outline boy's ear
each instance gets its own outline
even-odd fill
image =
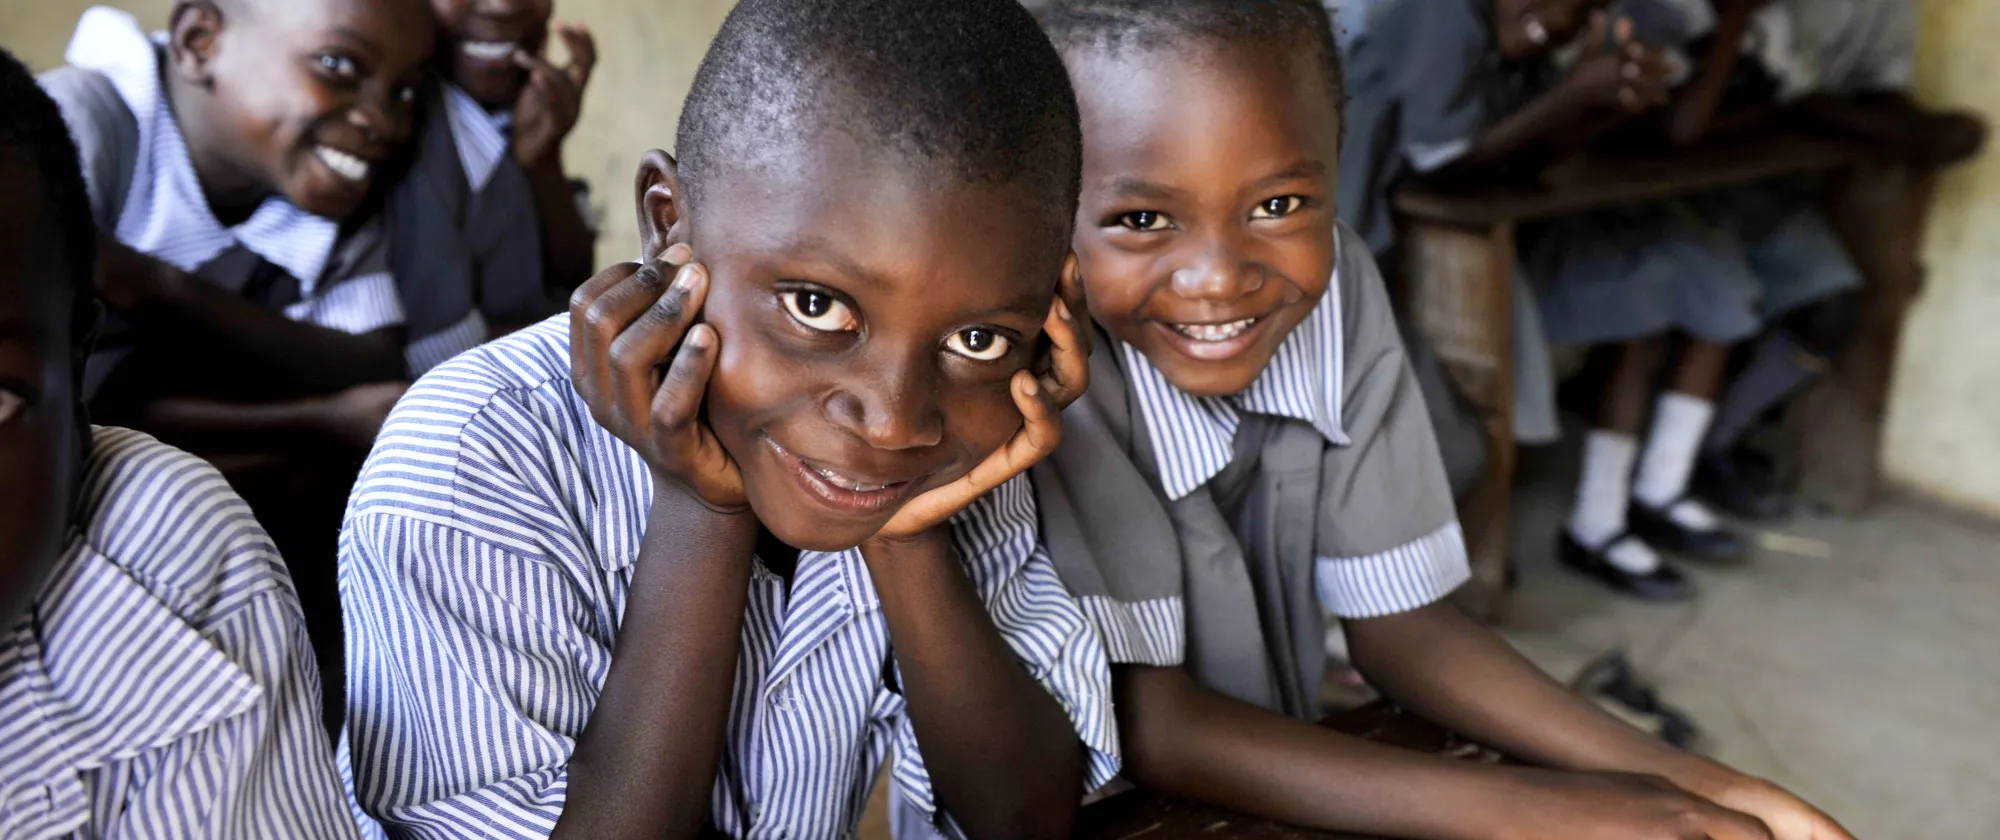
[[[643,153],[635,181],[635,203],[638,215],[638,228],[642,244],[641,261],[658,258],[669,246],[687,241],[686,199],[674,157],[656,149]]]
[[[205,87],[212,83],[210,64],[218,50],[220,37],[226,25],[224,15],[214,3],[207,0],[182,0],[174,5],[169,22],[168,54],[173,73],[186,80]]]

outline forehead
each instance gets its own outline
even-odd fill
[[[699,257],[709,263],[776,261],[786,265],[811,265],[885,291],[919,293],[936,310],[1034,308],[1046,305],[1067,246],[1059,221],[1067,209],[1051,214],[1045,196],[1023,184],[973,183],[919,166],[835,132],[804,141],[759,144],[757,154],[727,158],[701,173],[701,198],[691,213],[692,232]]]
[[[256,5],[250,16],[254,25],[261,30],[285,32],[300,37],[340,37],[380,49],[399,48],[403,51],[428,51],[432,20],[429,11],[420,0],[252,0]]]
[[[1303,161],[1320,161],[1330,167],[1337,156],[1340,122],[1321,67],[1309,50],[1185,44],[1163,49],[1072,50],[1065,58],[1076,88],[1084,130],[1086,179],[1108,166],[1160,169],[1238,165],[1248,168],[1284,167]]]

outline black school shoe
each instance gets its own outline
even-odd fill
[[[1711,530],[1694,530],[1675,522],[1667,513],[1678,500],[1662,508],[1655,509],[1634,499],[1629,505],[1627,524],[1630,533],[1657,549],[1702,562],[1717,564],[1734,564],[1748,560],[1752,547],[1746,539],[1724,525]]]
[[[1639,539],[1630,533],[1620,535],[1606,542],[1604,548],[1594,550],[1583,545],[1564,529],[1559,536],[1558,559],[1565,566],[1580,574],[1594,579],[1620,593],[1643,600],[1659,602],[1674,602],[1690,600],[1697,594],[1694,585],[1678,570],[1664,562],[1657,568],[1647,574],[1633,574],[1612,564],[1605,555],[1609,548],[1625,540]]]

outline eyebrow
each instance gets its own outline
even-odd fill
[[[1107,185],[1111,191],[1120,195],[1137,198],[1170,199],[1184,195],[1182,190],[1133,177],[1119,177],[1114,179]]]
[[[1284,169],[1261,178],[1254,182],[1253,187],[1259,188],[1291,180],[1324,178],[1329,168],[1322,162],[1317,160],[1306,160],[1294,164]]]

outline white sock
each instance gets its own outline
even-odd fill
[[[1587,548],[1604,551],[1607,562],[1623,571],[1633,574],[1647,574],[1660,567],[1661,559],[1649,546],[1637,539],[1626,539],[1607,546],[1612,539],[1625,531],[1632,466],[1637,456],[1637,442],[1631,435],[1594,428],[1585,439],[1582,470],[1576,501],[1566,525],[1569,535]]]
[[[1657,402],[1652,426],[1632,488],[1633,499],[1652,508],[1661,510],[1680,500],[1685,493],[1703,439],[1713,417],[1715,408],[1712,402],[1672,391],[1661,394]]]

